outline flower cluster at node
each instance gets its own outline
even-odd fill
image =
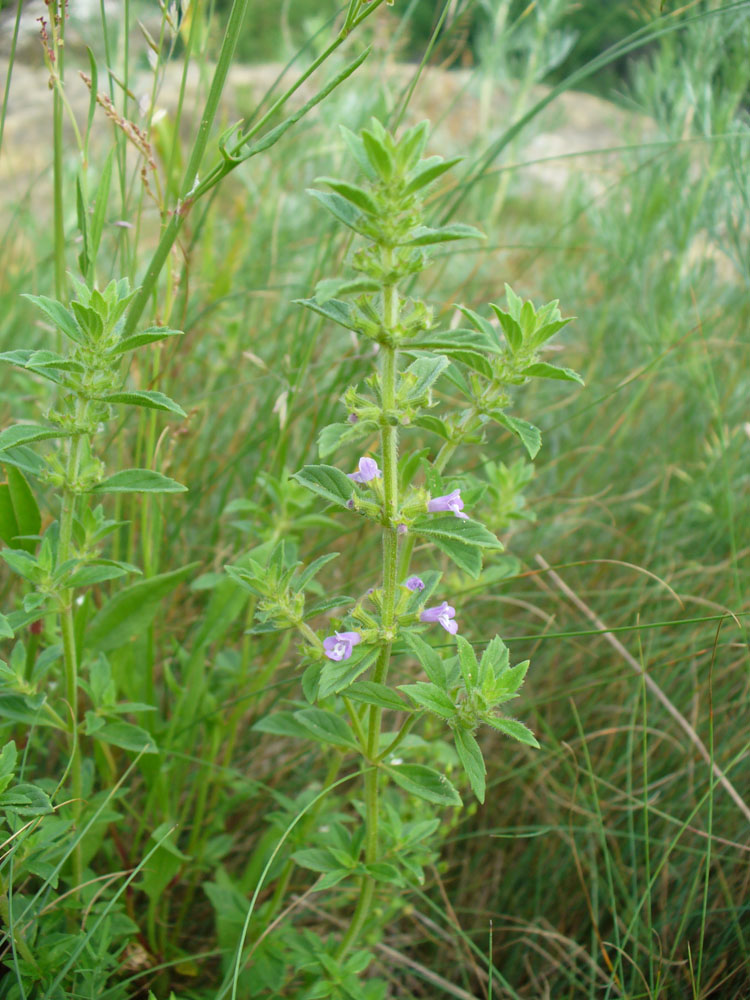
[[[368,457],[362,457],[358,464],[358,471],[346,475],[356,483],[367,483],[377,478],[380,478],[382,474],[375,460]]]
[[[361,642],[361,636],[356,632],[335,632],[333,636],[326,637],[323,641],[324,652],[327,658],[337,662],[346,660],[351,656],[353,647]]]
[[[456,634],[458,630],[458,624],[455,620],[455,609],[444,601],[439,605],[431,608],[427,608],[420,614],[420,620],[424,623],[438,623],[448,632],[452,635]]]
[[[425,587],[423,580],[418,576],[412,575],[404,582],[407,589],[413,592],[422,591]]]
[[[456,516],[463,519],[468,519],[468,515],[462,512],[464,505],[460,495],[460,489],[456,488],[449,494],[433,498],[428,501],[427,508],[429,512],[433,513],[450,511]]]

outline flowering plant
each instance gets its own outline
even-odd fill
[[[581,382],[578,374],[540,359],[544,343],[565,324],[554,301],[537,310],[506,286],[508,311],[491,304],[492,321],[466,307],[460,307],[469,327],[443,330],[434,325],[432,310],[402,287],[426,266],[431,247],[483,236],[478,230],[458,223],[435,228],[423,225],[421,195],[457,161],[422,156],[428,137],[427,122],[415,126],[396,139],[376,121],[358,135],[342,129],[345,142],[365,177],[362,186],[328,177],[319,180],[328,190],[310,192],[325,208],[363,240],[350,259],[357,276],[322,281],[303,306],[377,344],[378,368],[363,387],[353,384],[343,396],[348,418],[325,428],[318,439],[321,459],[357,441],[370,448],[351,473],[329,464],[306,465],[294,479],[344,516],[365,518],[382,536],[382,576],[360,600],[333,596],[327,606],[349,609],[323,637],[308,625],[304,589],[332,555],[317,560],[307,570],[229,567],[230,574],[260,597],[261,627],[297,628],[303,636],[306,667],[301,684],[310,706],[262,719],[256,729],[315,739],[337,755],[336,771],[348,757],[361,761],[363,834],[344,834],[340,825],[325,847],[299,850],[293,860],[322,874],[320,889],[354,878],[358,883],[353,913],[339,942],[311,946],[310,962],[344,977],[350,953],[371,924],[379,884],[407,885],[422,878],[421,860],[438,823],[426,822],[407,848],[394,852],[393,816],[382,807],[385,788],[391,782],[433,809],[462,805],[458,788],[436,764],[444,755],[429,753],[439,742],[431,719],[448,726],[457,759],[480,803],[485,799],[486,767],[475,733],[482,723],[534,748],[539,745],[529,728],[497,710],[519,693],[529,661],[512,666],[500,636],[488,637],[481,659],[460,632],[455,609],[440,589],[440,570],[420,567],[420,576],[409,572],[415,540],[422,538],[474,579],[481,574],[483,557],[503,550],[497,536],[463,508],[475,506],[467,478],[442,479],[449,461],[462,442],[480,440],[493,421],[517,436],[533,459],[541,443],[539,430],[508,411],[512,389],[538,377]],[[398,451],[401,435],[433,434],[441,443],[432,463]],[[464,396],[466,405],[452,413],[435,415],[436,393],[442,382]],[[403,665],[415,659],[426,677],[407,684]],[[451,637],[449,645],[432,646],[435,624]],[[395,687],[388,683],[394,659],[402,672]],[[285,559],[281,542],[270,562],[281,568]],[[435,557],[420,549],[420,563],[435,565]],[[426,723],[423,740],[412,734],[420,722]]]

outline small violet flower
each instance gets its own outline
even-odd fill
[[[456,634],[458,630],[458,624],[455,620],[455,609],[444,601],[438,606],[425,609],[420,616],[420,620],[424,623],[438,623],[448,632],[452,635]]]
[[[425,585],[423,581],[420,577],[413,575],[408,578],[405,582],[407,589],[413,592],[421,591],[424,589]]]
[[[427,508],[429,512],[437,512],[452,511],[458,518],[468,519],[468,515],[463,512],[463,502],[460,495],[460,489],[456,488],[449,494],[431,499],[428,503]]]
[[[374,459],[367,457],[362,457],[359,462],[358,467],[358,471],[347,475],[356,483],[366,483],[376,478],[381,478],[381,471],[378,467],[377,463]]]
[[[326,637],[323,641],[323,645],[326,657],[334,661],[339,661],[346,660],[351,656],[353,647],[357,644],[361,642],[361,636],[356,632],[337,632],[332,636]]]

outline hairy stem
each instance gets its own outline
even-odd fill
[[[385,683],[389,669],[395,621],[395,613],[398,585],[398,424],[394,421],[398,364],[398,350],[384,343],[382,349],[381,392],[381,445],[383,468],[383,588],[382,621],[384,639],[372,678],[375,683]],[[377,861],[379,854],[379,768],[370,766],[363,777],[366,815],[365,860],[368,865]],[[374,894],[374,882],[369,876],[362,879],[358,902],[350,924],[338,950],[338,958],[342,957],[357,940],[369,916]],[[364,764],[369,765],[377,761],[380,741],[382,709],[374,705],[369,708],[367,724],[367,754]],[[386,332],[394,331],[399,322],[399,293],[395,284],[384,287],[383,300],[383,324]],[[387,274],[393,267],[393,250],[384,247],[382,253],[384,270]]]

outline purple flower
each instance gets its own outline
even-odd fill
[[[420,577],[413,575],[406,580],[405,585],[411,592],[421,591],[424,589],[425,585],[423,581]]]
[[[424,623],[438,623],[448,632],[452,635],[456,634],[458,630],[458,624],[455,620],[455,609],[444,601],[439,606],[425,609],[420,616],[420,620]]]
[[[460,494],[460,489],[456,488],[449,494],[431,499],[428,503],[427,508],[429,512],[437,512],[452,511],[458,518],[468,519],[468,515],[462,512],[464,507]]]
[[[397,527],[397,535],[402,536],[408,533],[408,528],[406,524],[400,523]]]
[[[357,472],[349,474],[347,477],[358,483],[366,483],[376,478],[381,477],[381,471],[378,467],[377,463],[374,459],[367,457],[362,457],[359,462]]]
[[[326,637],[323,641],[323,645],[326,657],[334,661],[338,661],[346,660],[351,656],[353,646],[361,642],[361,636],[356,632],[336,632],[333,636]]]
[[[348,422],[352,424],[356,424],[358,422],[359,418],[357,414],[355,413],[350,413],[348,416]]]

